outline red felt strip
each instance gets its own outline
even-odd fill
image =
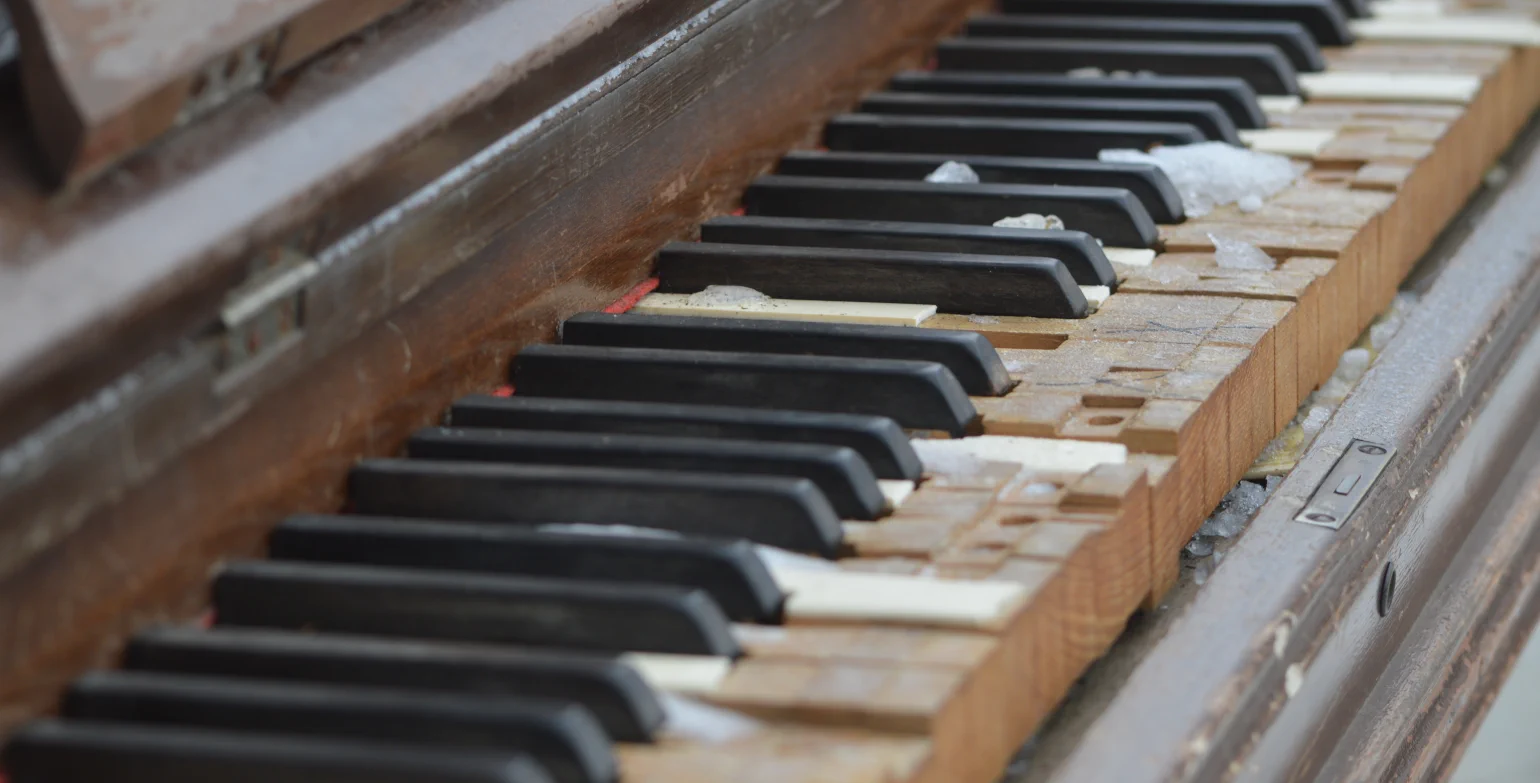
[[[636,286],[626,294],[605,308],[602,312],[610,314],[617,314],[626,312],[634,307],[640,299],[653,292],[659,286],[659,280],[655,278],[649,278]]]

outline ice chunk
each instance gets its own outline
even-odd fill
[[[1184,548],[1184,552],[1190,556],[1197,558],[1208,557],[1214,553],[1214,546],[1211,539],[1208,539],[1201,535],[1195,535]]]
[[[1312,438],[1322,430],[1332,415],[1332,409],[1323,405],[1317,405],[1310,408],[1300,425],[1307,438]]]
[[[1212,516],[1200,527],[1199,534],[1203,536],[1229,538],[1239,533],[1247,525],[1266,499],[1268,493],[1264,487],[1249,481],[1241,481],[1227,493]]]
[[[1362,348],[1353,348],[1344,352],[1334,373],[1334,377],[1338,377],[1350,383],[1358,381],[1366,372],[1370,363],[1371,356],[1369,350]]]
[[[969,315],[968,320],[972,323],[983,325],[999,324],[1000,320],[997,316]]]
[[[1160,167],[1176,186],[1188,217],[1199,217],[1219,206],[1245,201],[1242,210],[1252,206],[1259,210],[1265,200],[1292,184],[1305,167],[1283,156],[1254,151],[1220,142],[1205,142],[1196,144],[1158,147],[1148,153],[1131,149],[1107,149],[1100,152],[1099,157],[1102,161],[1149,163]]]
[[[1107,75],[1101,68],[1091,66],[1072,69],[1065,74],[1073,78],[1100,78]]]
[[[1151,265],[1140,276],[1158,283],[1169,285],[1192,285],[1198,283],[1199,277],[1197,273],[1184,267],[1169,265]]]
[[[1255,193],[1249,193],[1237,200],[1237,206],[1239,210],[1245,213],[1252,213],[1261,210],[1264,205],[1264,201],[1262,197]]]
[[[1229,269],[1254,270],[1275,270],[1275,261],[1264,252],[1255,246],[1241,240],[1230,239],[1209,233],[1208,237],[1215,247],[1215,258],[1219,267]]]
[[[1048,482],[1030,482],[1021,488],[1021,494],[1028,496],[1045,496],[1055,494],[1058,490],[1057,486]]]
[[[687,305],[702,307],[727,307],[740,306],[769,300],[771,297],[749,287],[726,285],[710,285],[701,291],[690,295],[686,299]]]
[[[1375,352],[1382,352],[1392,338],[1399,330],[1402,324],[1400,318],[1391,318],[1369,327],[1370,343]]]
[[[753,734],[763,727],[759,722],[742,714],[665,692],[658,692],[665,717],[665,729],[672,735],[711,744],[729,742]]]
[[[969,165],[955,161],[947,161],[925,177],[925,182],[956,184],[976,184],[980,182],[979,176]]]
[[[1045,229],[1052,230],[1065,230],[1065,225],[1062,220],[1055,215],[1043,215],[1035,213],[1028,213],[1018,216],[1003,218],[994,222],[993,226],[997,227],[1031,229],[1041,230]]]

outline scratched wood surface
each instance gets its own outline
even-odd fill
[[[223,3],[203,0],[111,0],[86,4],[67,0],[10,0],[20,43],[20,64],[31,128],[51,180],[63,185],[78,185],[179,125],[190,122],[240,94],[259,87],[324,49],[406,4],[409,0],[241,0]]]

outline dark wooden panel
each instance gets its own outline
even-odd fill
[[[337,508],[347,467],[359,456],[392,454],[412,430],[435,421],[451,398],[497,385],[518,346],[551,338],[556,321],[576,311],[602,306],[647,276],[651,253],[669,239],[687,237],[701,218],[729,210],[742,187],[786,149],[811,138],[819,122],[904,65],[913,66],[938,34],[958,24],[972,0],[930,0],[897,4],[881,0],[746,0],[714,5],[709,14],[583,98],[583,108],[530,138],[514,134],[507,149],[461,170],[403,213],[331,247],[327,266],[354,265],[363,274],[462,257],[467,263],[408,279],[366,312],[386,319],[349,340],[329,361],[315,361],[333,349],[307,330],[302,345],[262,373],[296,382],[236,396],[239,406],[221,409],[224,434],[176,456],[164,469],[57,537],[47,530],[37,555],[0,578],[0,729],[51,702],[58,685],[84,665],[111,657],[122,635],[151,617],[187,615],[201,607],[208,566],[229,553],[258,551],[266,531],[286,512]],[[457,147],[449,136],[419,147],[413,162],[440,173],[477,146]],[[315,291],[318,305],[351,315],[350,285]]]

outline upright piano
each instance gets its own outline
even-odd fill
[[[75,781],[948,783],[1427,780],[1447,778],[1540,613],[1540,131],[1540,2],[1519,0],[6,0],[0,27],[0,781]]]

